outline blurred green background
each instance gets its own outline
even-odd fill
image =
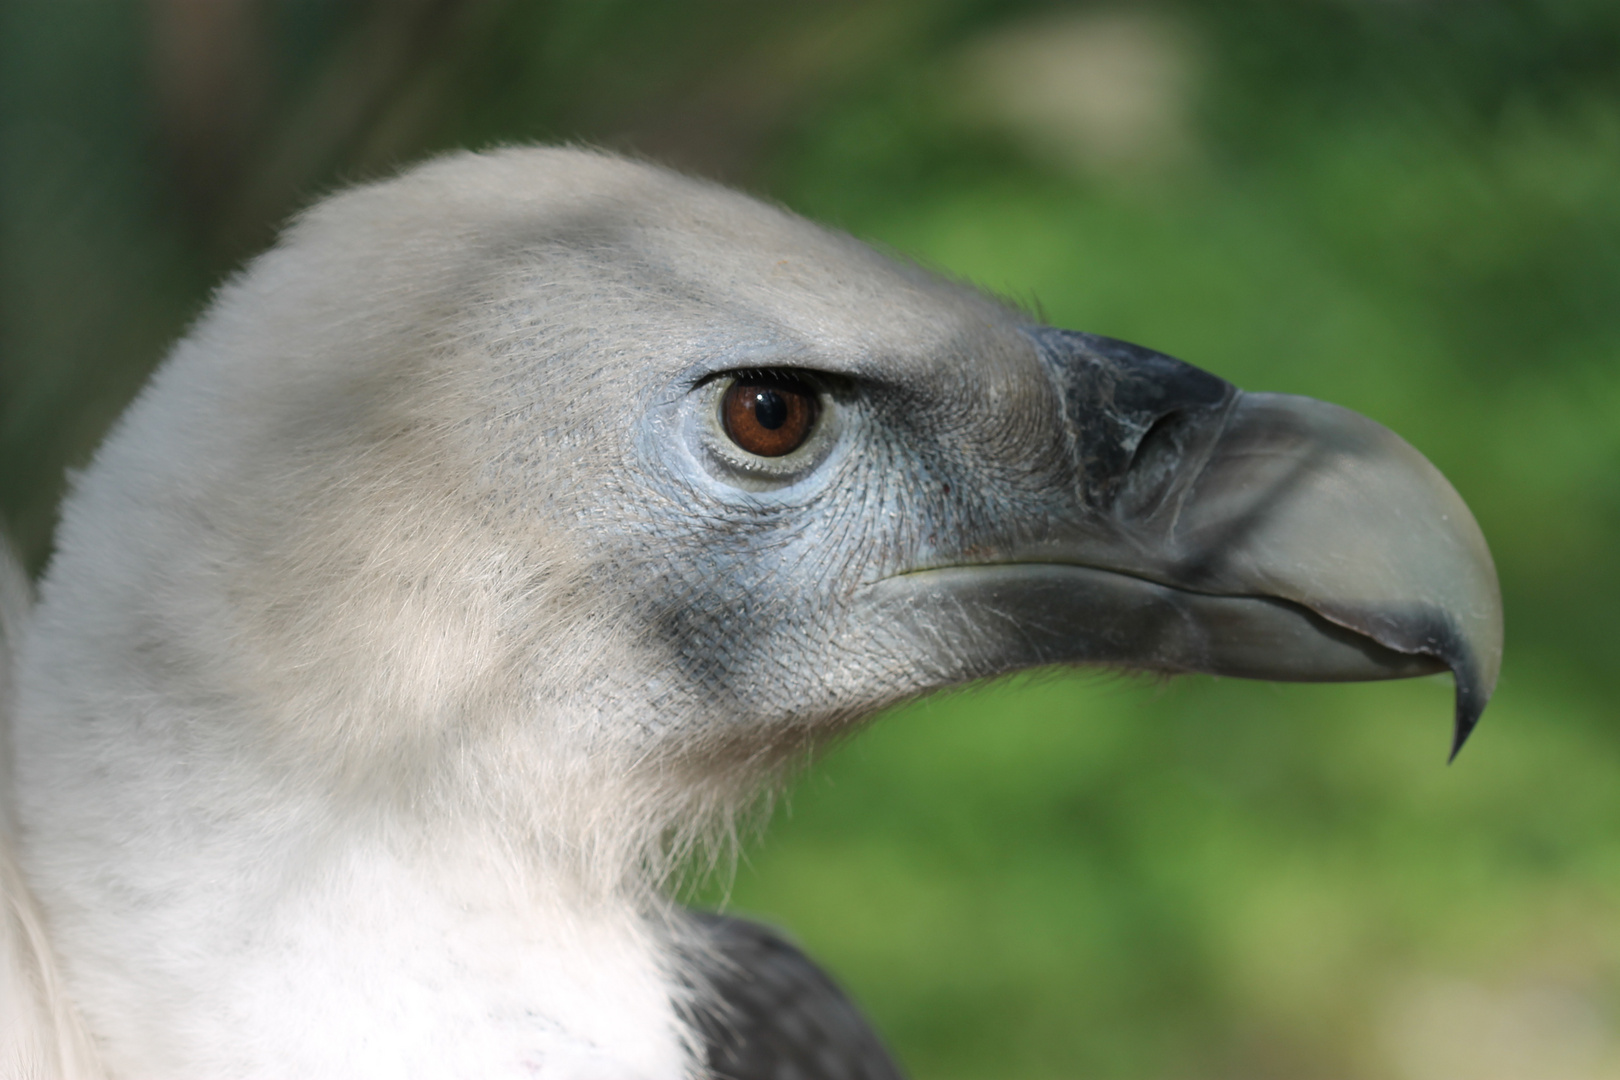
[[[0,508],[34,566],[42,564],[61,486],[221,278],[269,241],[278,222],[322,192],[449,147],[566,139],[631,150],[734,183],[1044,310],[1052,322],[1126,338],[1184,357],[1247,387],[1324,396],[1391,425],[1436,461],[1474,508],[1499,560],[1509,643],[1498,698],[1458,764],[1447,769],[1449,681],[1301,688],[1194,679],[1155,683],[1062,674],[1016,679],[904,707],[811,769],[734,878],[694,890],[785,925],[844,978],[918,1077],[1366,1080],[1587,1080],[1620,1077],[1620,742],[1614,650],[1620,617],[1620,11],[1611,0],[1218,0],[1197,5],[898,0],[886,3],[632,0],[152,0],[144,3],[0,1]]]

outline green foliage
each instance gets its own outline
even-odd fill
[[[772,174],[791,204],[1040,308],[1052,321],[1139,341],[1197,362],[1247,387],[1328,397],[1390,424],[1437,462],[1473,505],[1500,563],[1510,638],[1500,693],[1475,741],[1450,770],[1441,765],[1448,708],[1444,683],[1272,688],[1191,679],[1163,691],[1067,679],[1001,684],[904,709],[820,765],[730,893],[733,906],[777,917],[845,972],[920,1076],[1606,1076],[1620,1058],[1620,810],[1613,646],[1620,632],[1620,155],[1620,19],[1517,5],[1226,5],[1201,17],[1208,65],[1195,151],[1162,171],[1066,175],[954,115],[937,58],[814,119]],[[1588,1019],[1522,1020],[1518,994],[1568,994]],[[1472,1009],[1461,1031],[1446,1027],[1447,1009]]]

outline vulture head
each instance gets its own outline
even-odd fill
[[[1458,746],[1493,689],[1501,650],[1500,604],[1489,552],[1467,508],[1434,467],[1395,434],[1345,409],[1303,398],[1247,392],[1173,358],[1107,338],[1039,325],[1026,313],[738,193],[590,151],[524,149],[453,156],[319,203],[218,295],[75,482],[37,605],[14,636],[10,787],[16,864],[13,982],[31,984],[38,1050],[117,1077],[675,1077],[701,1074],[714,935],[661,899],[660,884],[689,843],[719,829],[804,750],[902,698],[1021,668],[1066,663],[1289,680],[1380,679],[1452,671]]]

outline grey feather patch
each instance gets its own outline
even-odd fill
[[[712,950],[705,975],[716,1000],[698,1011],[697,1025],[705,1045],[706,1064],[714,1080],[904,1080],[904,1075],[874,1030],[843,991],[805,954],[772,929],[749,921],[706,913],[693,913]]]

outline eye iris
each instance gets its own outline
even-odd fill
[[[737,379],[725,392],[721,405],[722,424],[728,436],[742,449],[757,456],[776,457],[788,454],[802,446],[809,436],[818,417],[819,401],[812,387],[790,377],[751,377]]]

